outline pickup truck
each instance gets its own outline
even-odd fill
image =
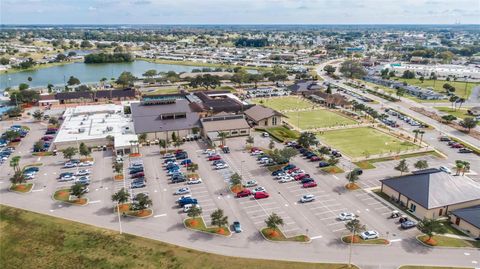
[[[198,203],[197,199],[196,199],[189,197],[185,197],[183,198],[182,198],[178,200],[178,205],[179,203],[180,207],[183,207],[184,205],[191,204],[198,204]]]

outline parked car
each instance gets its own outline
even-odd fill
[[[215,165],[215,169],[218,170],[223,169],[228,167],[229,166],[225,163],[222,163]]]
[[[242,232],[241,225],[239,221],[234,221],[233,223],[233,227],[235,232],[238,233]]]
[[[400,225],[402,229],[409,229],[415,227],[416,227],[417,224],[413,221],[411,220],[407,220],[403,222]]]
[[[183,207],[183,211],[184,213],[188,213],[188,212],[191,208],[196,207],[200,209],[202,208],[197,204],[185,204]]]
[[[171,179],[171,182],[174,183],[179,183],[187,181],[187,178],[184,176],[180,176],[182,177],[176,177]]]
[[[266,190],[264,187],[260,186],[252,190],[253,193],[260,192],[265,192]]]
[[[301,203],[305,203],[314,201],[315,200],[315,196],[312,194],[308,194],[303,196],[302,196],[300,200]]]
[[[322,159],[320,157],[316,156],[312,156],[310,159],[311,163],[312,162],[320,161]]]
[[[277,176],[279,174],[285,172],[283,170],[279,169],[280,170],[276,170],[271,173],[272,176]]]
[[[439,170],[449,174],[451,174],[451,170],[447,167],[445,166],[441,166],[440,165]]]
[[[303,184],[303,188],[308,188],[317,187],[317,183],[315,181],[311,181]]]
[[[163,155],[164,160],[165,159],[168,159],[175,158],[175,154],[171,153],[167,153]]]
[[[192,164],[192,160],[190,159],[185,159],[180,162],[181,165],[188,166],[190,164]]]
[[[257,186],[257,181],[255,180],[251,180],[247,181],[244,185],[244,187],[252,187]]]
[[[208,161],[213,161],[222,159],[221,158],[221,156],[219,155],[213,155],[209,157],[208,156]]]
[[[138,169],[133,169],[129,171],[129,173],[130,175],[135,174],[140,172],[144,172],[143,168],[136,168]]]
[[[39,172],[39,168],[34,166],[30,166],[32,167],[28,167],[24,169],[24,173],[37,172]]]
[[[191,185],[196,184],[198,184],[202,183],[202,179],[201,178],[197,178],[195,179],[191,179],[187,181],[187,184]]]
[[[306,177],[301,180],[301,184],[309,183],[310,182],[314,181],[314,179],[312,178]]]
[[[446,142],[448,142],[452,140],[447,136],[442,136],[438,139],[441,141]]]
[[[291,169],[295,168],[297,167],[293,164],[289,164],[287,165],[282,169],[285,171],[287,171]]]
[[[252,193],[250,190],[251,189],[243,189],[243,190],[237,193],[236,196],[238,198],[245,197],[247,197],[253,194]]]
[[[230,153],[230,148],[228,146],[224,146],[223,148],[222,146],[222,151],[226,154]]]
[[[87,166],[91,166],[95,163],[92,161],[82,161],[84,162],[80,162],[78,165],[78,166],[83,167]]]
[[[183,187],[179,189],[175,192],[175,195],[182,195],[190,193],[190,189],[187,187]]]
[[[327,162],[321,161],[320,161],[318,166],[322,168],[323,167],[327,167],[331,165]]]
[[[466,148],[460,148],[459,151],[459,153],[473,153],[473,150]]]
[[[74,174],[69,172],[67,173],[61,173],[59,177],[59,181],[67,181],[74,180],[75,178]]]
[[[67,162],[64,164],[64,168],[73,168],[77,166],[77,164],[72,162]]]
[[[87,169],[82,169],[84,170],[80,170],[75,173],[76,176],[85,176],[91,174],[91,171]]]
[[[182,207],[187,204],[198,204],[198,203],[197,199],[195,199],[191,197],[182,197],[182,198],[178,200],[178,204]]]
[[[365,231],[360,234],[360,236],[363,240],[374,239],[378,238],[379,237],[379,233],[377,231],[371,230],[369,231]]]
[[[145,176],[144,172],[141,172],[131,175],[131,178],[137,178],[144,177]]]
[[[352,213],[343,212],[339,214],[338,219],[342,221],[351,220],[352,220],[356,219],[356,215],[353,213]]]
[[[76,179],[75,178],[75,183],[79,183],[85,185],[89,185],[90,183],[90,178],[87,176],[83,176],[81,177],[80,177]]]
[[[142,188],[146,186],[146,185],[145,181],[133,181],[131,184],[131,188]]]
[[[261,192],[255,192],[253,196],[254,196],[255,199],[261,199],[268,198],[269,196],[269,194],[268,193],[264,191],[259,191]]]

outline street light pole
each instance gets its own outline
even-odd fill
[[[120,205],[121,204],[117,203],[117,212],[119,223],[119,231],[121,235],[123,231],[122,230],[121,216],[120,213]]]
[[[348,267],[351,268],[352,253],[353,243],[355,231],[355,227],[352,232],[350,245],[349,252],[349,256]]]

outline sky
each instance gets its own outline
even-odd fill
[[[465,24],[480,24],[480,0],[0,0],[0,23],[5,24],[452,24],[458,22]]]

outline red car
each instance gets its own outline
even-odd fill
[[[295,180],[301,180],[306,177],[310,177],[310,175],[308,174],[303,173],[301,174],[300,174],[294,177]]]
[[[314,156],[310,158],[311,163],[312,162],[319,161],[321,160],[321,158],[317,156]]]
[[[131,178],[137,178],[144,177],[144,173],[143,172],[139,172],[137,173],[136,173],[132,175],[131,174]]]
[[[246,197],[250,196],[253,193],[249,190],[251,189],[245,189],[237,193],[237,198]]]
[[[45,141],[49,141],[53,139],[53,136],[45,136],[41,138],[43,139],[41,140]]]
[[[211,161],[220,160],[221,158],[221,156],[219,155],[213,155],[209,157],[208,160]]]
[[[21,140],[21,138],[19,137],[12,139],[11,142],[20,142]]]
[[[260,151],[260,149],[256,147],[252,147],[250,151],[250,153],[258,151]]]
[[[295,168],[290,169],[286,172],[289,174],[290,174],[296,171],[300,170],[300,168],[299,167],[295,167]]]
[[[254,194],[254,198],[257,199],[262,199],[270,197],[268,196],[270,195],[266,192],[255,192]]]
[[[309,181],[311,182],[305,183],[303,184],[303,188],[310,188],[318,186],[316,185],[318,184],[314,181]]]
[[[458,143],[454,143],[456,144],[452,144],[451,147],[452,148],[463,148],[463,145]]]

